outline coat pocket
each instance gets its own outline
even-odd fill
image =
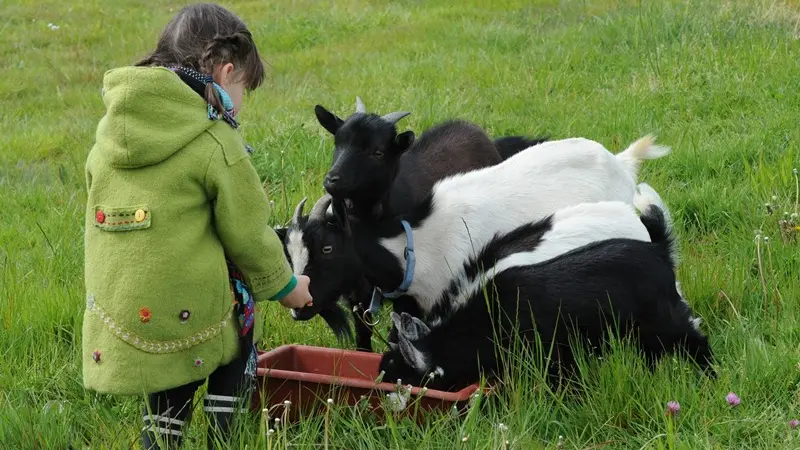
[[[148,206],[144,205],[125,207],[109,207],[102,205],[96,205],[94,208],[95,213],[94,222],[94,226],[102,230],[109,231],[128,231],[146,229],[150,227],[152,220],[152,212]]]

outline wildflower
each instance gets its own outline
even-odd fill
[[[778,197],[775,195],[774,194],[771,198],[772,201],[777,201]]]
[[[334,403],[332,398],[328,398],[327,400],[327,404],[330,405],[332,405]]]
[[[558,439],[557,448],[563,448],[564,441],[564,437],[561,435],[559,435]]]
[[[462,438],[462,442],[467,442],[469,438],[469,436],[467,435],[463,437]]]
[[[289,400],[285,400],[284,403],[285,406],[287,406],[291,405],[291,401]]]
[[[59,29],[61,27],[58,25],[56,25],[52,23],[48,23],[48,27],[52,30],[55,31]]]
[[[271,436],[273,433],[274,435],[275,430],[273,429],[269,429],[267,433],[267,434]]]
[[[791,429],[795,429],[800,425],[800,421],[797,420],[799,419],[794,419],[789,422],[789,424]]]
[[[508,428],[505,424],[501,423],[498,424],[498,429],[503,432],[504,432],[508,430]]]
[[[793,168],[793,173],[794,175],[798,175],[798,170],[797,168]]]
[[[680,405],[678,402],[674,401],[669,401],[667,404],[667,415],[669,416],[673,416],[677,415],[680,409]]]
[[[726,397],[726,400],[728,404],[732,407],[736,407],[737,406],[741,403],[741,399],[734,393],[733,392],[729,392]]]

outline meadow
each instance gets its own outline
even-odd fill
[[[241,424],[231,448],[323,448],[324,435],[334,449],[499,449],[800,449],[800,431],[788,423],[800,415],[800,244],[797,169],[800,165],[800,3],[796,0],[711,1],[511,0],[476,1],[277,0],[225,2],[248,23],[269,66],[268,83],[246,99],[241,128],[273,205],[273,225],[285,224],[299,199],[322,196],[321,179],[331,161],[332,140],[317,122],[312,109],[318,102],[343,117],[353,112],[358,94],[371,112],[412,111],[399,127],[419,133],[437,122],[458,117],[480,124],[493,136],[516,134],[591,138],[617,152],[648,132],[673,149],[668,157],[645,163],[640,177],[660,192],[672,210],[682,255],[679,271],[683,291],[700,317],[718,358],[718,380],[703,379],[679,358],[664,360],[652,375],[624,345],[603,361],[584,364],[580,398],[548,389],[530,361],[519,365],[496,400],[472,408],[466,416],[432,416],[421,426],[402,420],[381,420],[334,404],[328,428],[321,417],[280,429],[267,442],[257,416]],[[84,161],[104,111],[100,90],[105,70],[134,62],[152,49],[163,26],[183,2],[11,0],[0,7],[0,378],[0,441],[3,449],[138,448],[141,399],[106,397],[83,390],[79,346],[84,305],[83,270]],[[266,308],[263,350],[289,343],[341,346],[319,319],[298,324],[279,306]],[[198,412],[189,431],[188,449],[205,448],[203,414]],[[677,416],[665,414],[670,400],[681,404]],[[736,407],[725,401],[730,391],[742,400]]]

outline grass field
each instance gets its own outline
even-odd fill
[[[277,0],[226,3],[248,22],[270,67],[269,83],[246,99],[243,133],[255,150],[254,162],[274,203],[274,224],[283,223],[302,196],[314,200],[322,193],[321,178],[330,161],[332,141],[314,119],[313,108],[318,102],[341,115],[351,114],[358,94],[369,109],[382,113],[404,108],[413,113],[400,124],[419,132],[439,121],[459,116],[484,126],[492,135],[548,133],[554,138],[581,136],[597,140],[616,153],[647,132],[674,150],[667,158],[645,164],[641,178],[659,191],[673,210],[683,256],[679,274],[686,295],[701,317],[719,360],[720,377],[713,383],[694,374],[682,360],[666,360],[652,376],[630,352],[621,351],[585,370],[585,394],[579,399],[548,391],[530,367],[522,367],[497,399],[463,417],[432,417],[422,428],[405,421],[380,422],[336,405],[331,412],[330,449],[420,448],[484,448],[551,449],[582,449],[800,449],[800,429],[791,430],[789,420],[800,417],[800,232],[782,237],[778,220],[799,211],[796,168],[800,166],[800,3],[773,1],[560,1],[528,0],[456,1]],[[0,8],[0,362],[0,441],[3,449],[128,448],[138,445],[140,399],[103,397],[83,391],[79,356],[83,307],[83,164],[103,109],[100,90],[104,70],[134,62],[153,47],[158,34],[181,2],[90,0],[80,2],[13,0]],[[320,321],[293,323],[284,309],[269,307],[264,349],[287,343],[338,345]],[[279,430],[270,442],[271,448],[323,448],[322,419]],[[233,443],[235,448],[268,448],[254,417]],[[190,428],[188,448],[205,448],[201,413]],[[675,418],[665,416],[667,401],[678,401],[682,408]],[[732,390],[742,399],[738,407],[729,407],[724,397]]]

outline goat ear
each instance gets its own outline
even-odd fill
[[[423,374],[428,368],[427,358],[425,354],[416,347],[403,333],[398,333],[398,345],[402,356],[406,363],[418,372]]]
[[[415,136],[414,132],[409,130],[399,134],[395,138],[395,147],[399,154],[409,149],[415,140]]]
[[[394,325],[398,332],[398,336],[404,334],[404,325],[401,320],[401,316],[396,313],[396,312],[393,311],[390,313],[390,317]]]
[[[430,332],[429,327],[420,319],[412,316],[404,312],[401,315],[400,320],[403,326],[405,336],[412,341],[417,341],[427,336]]]
[[[335,135],[339,128],[342,126],[343,122],[340,118],[320,105],[315,105],[315,114],[318,121],[327,131],[333,135]]]
[[[350,227],[345,201],[340,199],[334,199],[332,202],[334,217],[343,231],[346,236],[350,236],[351,232]]]

